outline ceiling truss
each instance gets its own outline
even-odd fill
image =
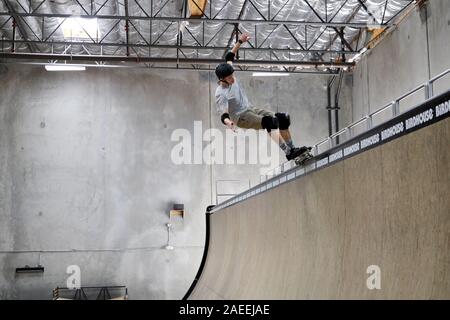
[[[0,59],[8,61],[14,60],[39,61],[65,61],[71,63],[94,63],[100,65],[123,63],[140,63],[148,67],[153,66],[207,70],[221,61],[224,54],[244,30],[252,29],[251,40],[240,49],[238,65],[241,70],[253,70],[296,72],[320,72],[334,74],[340,69],[355,65],[346,58],[359,52],[358,43],[353,43],[370,24],[352,20],[358,12],[365,11],[377,23],[377,27],[386,29],[394,25],[393,18],[385,19],[389,0],[384,1],[382,18],[377,20],[366,5],[366,0],[358,0],[358,4],[346,19],[335,20],[350,0],[342,0],[337,11],[329,12],[327,0],[323,1],[323,9],[311,0],[284,0],[282,5],[275,8],[270,0],[244,0],[236,18],[224,18],[223,14],[231,4],[232,0],[211,0],[200,19],[187,18],[186,0],[178,14],[166,14],[165,9],[169,4],[169,0],[163,1],[119,0],[119,9],[113,14],[108,10],[116,0],[90,1],[73,0],[71,13],[58,13],[47,10],[50,0],[0,0],[4,4],[0,13]],[[95,19],[109,27],[103,29],[102,34],[93,34],[84,29],[87,39],[61,37],[61,28],[65,21],[73,17]],[[302,1],[311,11],[307,19],[295,19],[280,15],[286,7],[294,1]],[[326,46],[318,48],[317,43],[327,34],[333,34]],[[275,41],[279,32],[285,32],[289,41]],[[348,38],[347,30],[358,31],[358,37]],[[170,42],[168,34],[174,30],[178,33]],[[111,35],[121,34],[121,38],[112,40]],[[265,11],[261,10],[261,4],[267,6]],[[412,1],[404,1],[406,8]],[[301,27],[303,37],[298,36]],[[259,33],[259,29],[270,30]]]

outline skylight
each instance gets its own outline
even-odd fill
[[[97,39],[100,35],[99,36],[98,23],[97,18],[89,18],[91,19],[83,18],[67,18],[61,27],[65,38],[88,39],[92,38],[93,39]]]

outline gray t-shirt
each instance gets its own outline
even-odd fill
[[[240,85],[236,79],[232,85],[225,88],[221,85],[218,86],[215,93],[217,113],[221,115],[227,110],[229,114],[232,121],[237,123],[240,114],[244,111],[248,109],[249,105],[248,99],[245,93]]]

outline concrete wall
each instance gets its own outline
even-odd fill
[[[204,211],[207,205],[215,202],[215,180],[227,178],[259,181],[259,165],[209,165],[205,163],[176,165],[171,162],[172,149],[178,143],[170,139],[175,129],[185,129],[194,138],[194,121],[201,121],[203,131],[211,127],[225,131],[216,114],[213,97],[216,81],[214,73],[123,69],[89,69],[84,72],[46,72],[42,66],[24,66],[2,65],[0,78],[0,299],[50,298],[53,287],[66,286],[66,268],[70,265],[80,265],[82,286],[127,285],[131,299],[179,299],[187,291],[198,269],[204,246]],[[324,80],[319,77],[253,78],[248,74],[239,75],[251,101],[256,105],[289,112],[292,116],[294,141],[301,144],[311,144],[327,134]],[[170,243],[176,248],[172,251],[162,249],[167,243],[168,210],[173,202],[185,203],[186,219],[173,221]],[[39,265],[46,267],[43,275],[15,275],[15,267]],[[204,141],[197,149],[206,147]],[[194,139],[187,144],[194,147]]]
[[[364,55],[353,72],[353,102],[352,111],[346,110],[341,111],[342,127],[347,125],[380,108],[403,94],[444,71],[450,68],[450,59],[448,53],[450,49],[450,2],[446,0],[431,0],[421,9],[415,8],[409,16],[400,23],[396,29],[383,39],[381,43]],[[407,107],[424,100],[424,90],[404,100],[400,106],[400,111],[405,111]],[[450,75],[435,84],[435,93],[442,92],[450,86]],[[388,114],[380,114],[379,121],[383,120]]]
[[[0,165],[0,229],[0,298],[49,298],[54,287],[66,285],[66,267],[73,264],[81,266],[82,285],[128,285],[131,298],[180,298],[187,290],[198,268],[204,245],[204,208],[211,202],[210,185],[210,172],[206,166],[177,166],[171,162],[170,134],[174,129],[184,127],[187,121],[199,120],[207,122],[209,105],[203,94],[209,83],[200,81],[196,73],[157,72],[90,69],[84,72],[72,73],[46,72],[43,67],[13,66],[1,74],[0,102]],[[168,210],[173,202],[185,204],[186,214],[184,221],[174,223],[170,241],[176,250],[170,252],[163,249],[167,242]],[[40,264],[47,268],[43,276],[15,276],[14,268]],[[168,83],[174,90],[167,91]]]

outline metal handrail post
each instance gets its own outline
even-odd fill
[[[433,86],[431,82],[427,82],[425,85],[425,98],[426,100],[430,99],[433,95]]]
[[[393,106],[392,110],[393,116],[394,117],[400,114],[399,101],[400,100],[396,100],[392,102],[392,106]]]

